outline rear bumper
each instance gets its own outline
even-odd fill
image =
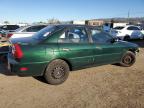
[[[23,63],[16,61],[12,55],[10,54],[8,54],[8,69],[12,72],[19,76],[42,76],[44,73],[45,69],[47,65],[46,63]],[[21,70],[21,68],[26,68],[29,70]]]

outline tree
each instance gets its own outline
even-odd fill
[[[4,21],[4,24],[7,24],[5,25],[9,24],[9,21]]]
[[[38,22],[36,23],[38,24],[46,24],[46,22],[40,21]]]
[[[48,19],[48,24],[60,24],[60,21],[58,19],[52,18],[53,19]]]

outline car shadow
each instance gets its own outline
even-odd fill
[[[32,77],[35,79],[43,83],[47,84],[47,83],[43,76],[38,76],[36,77]]]

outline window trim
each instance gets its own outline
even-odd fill
[[[88,38],[88,42],[80,43],[82,42],[78,43],[68,43],[71,44],[88,44],[92,43],[91,40],[91,38],[88,32],[87,27],[83,26],[69,26],[67,27],[66,27],[62,34],[65,32],[65,35],[68,35],[68,30],[69,30],[73,28],[83,28],[85,31]],[[58,43],[62,43],[63,42],[59,42],[60,38],[60,37],[59,35]]]

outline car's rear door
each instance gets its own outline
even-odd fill
[[[58,42],[59,46],[59,50],[60,52],[61,58],[63,58],[67,60],[71,63],[73,68],[81,68],[87,66],[85,67],[92,65],[93,63],[93,53],[92,44],[90,43],[88,33],[86,31],[85,27],[81,26],[75,26],[68,28],[60,37]]]

